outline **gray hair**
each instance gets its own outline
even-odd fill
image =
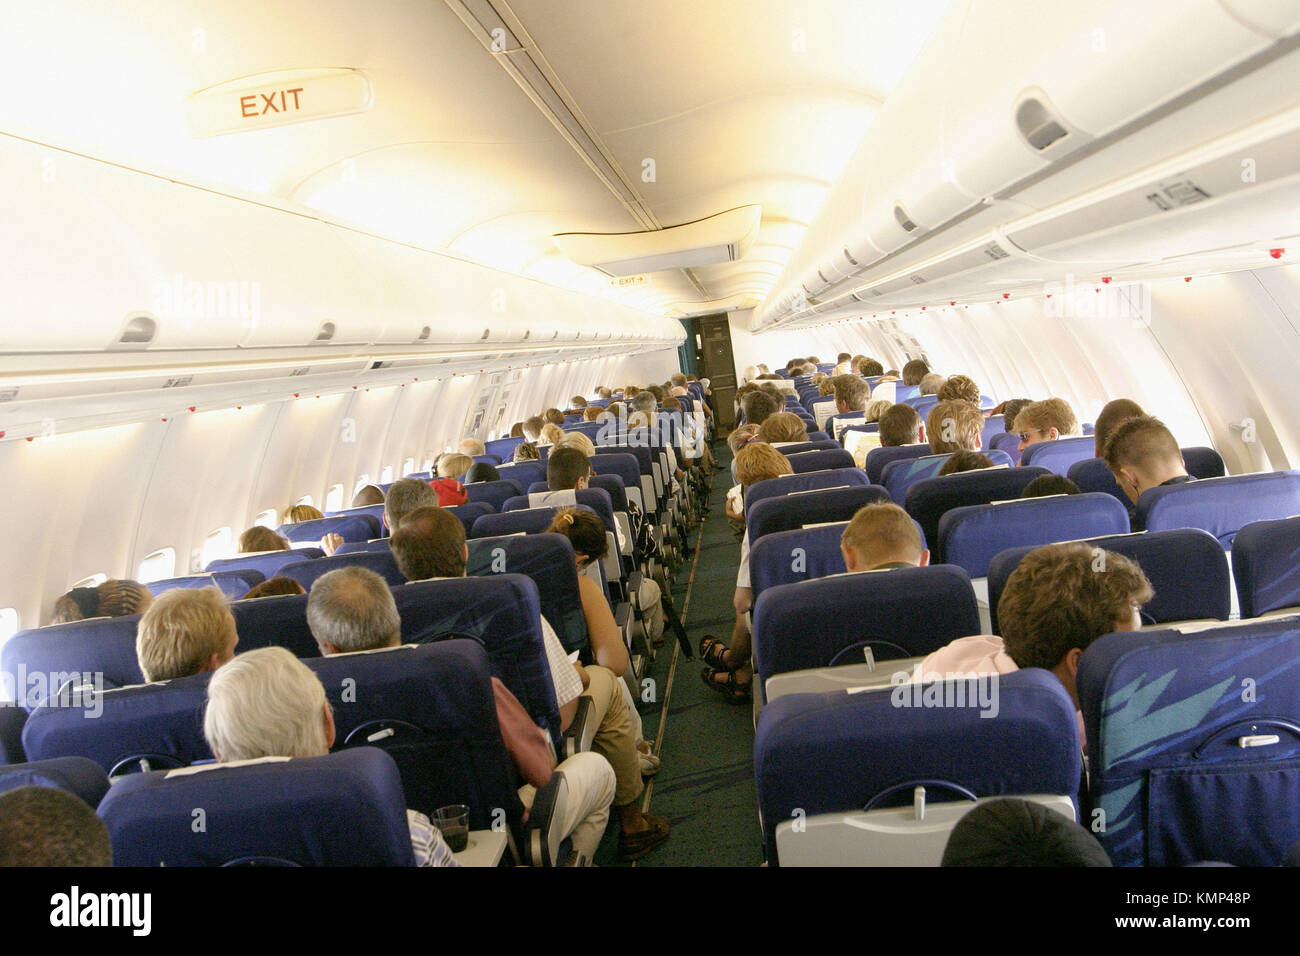
[[[209,681],[203,733],[217,760],[227,762],[272,756],[287,757],[323,756],[330,750],[324,724],[325,690],[316,675],[284,647],[268,647],[246,652],[219,668]]]
[[[400,643],[401,622],[392,593],[384,579],[375,572],[360,566],[345,566],[328,572],[316,580],[311,589],[307,603],[306,616],[311,633],[324,654],[326,642],[340,652],[350,652],[374,649]]]
[[[919,395],[936,394],[946,381],[946,376],[933,372],[925,375],[921,380],[919,384]]]
[[[426,482],[418,479],[404,478],[396,482],[389,488],[385,500],[385,517],[390,530],[395,530],[403,517],[420,507],[435,507],[439,504],[437,492]]]
[[[648,391],[641,391],[634,396],[631,401],[631,405],[634,410],[652,414],[657,410],[658,402],[653,393]]]

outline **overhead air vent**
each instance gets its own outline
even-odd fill
[[[310,366],[304,366],[302,367],[297,367],[290,372],[290,377],[305,376],[310,372]]]
[[[178,376],[166,379],[162,388],[175,388],[189,386],[193,380],[193,375],[185,375],[183,376]]]
[[[925,284],[926,280],[925,277],[919,274],[911,274],[909,278],[911,282],[917,285]]]
[[[842,250],[842,254],[849,263],[854,266],[858,266],[860,264],[857,259],[854,258],[846,245]]]
[[[0,390],[0,402],[7,402],[15,400],[19,392],[19,388],[15,387]]]
[[[147,313],[135,313],[128,316],[124,323],[114,346],[141,346],[151,343],[156,336],[158,328],[158,320]]]
[[[1017,128],[1024,139],[1034,150],[1043,151],[1068,135],[1068,131],[1064,125],[1044,102],[1035,96],[1031,96],[1022,100],[1017,108],[1015,117]]]
[[[983,248],[983,253],[989,260],[994,261],[1010,257],[1010,253],[1005,250],[997,242],[991,242]]]
[[[914,231],[918,228],[915,222],[911,219],[901,201],[896,201],[893,208],[894,218],[905,231],[910,233]]]
[[[376,370],[391,367],[393,363],[390,361],[373,361],[370,366],[370,370]]]
[[[315,337],[315,342],[329,342],[334,336],[337,328],[333,322],[325,321],[320,327]]]
[[[417,337],[417,341],[427,341],[431,335],[431,327],[425,324]]]

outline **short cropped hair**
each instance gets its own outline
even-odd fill
[[[651,389],[646,389],[636,393],[632,396],[629,403],[632,410],[653,414],[657,409],[659,400]]]
[[[1005,433],[1014,433],[1014,426],[1016,417],[1022,409],[1034,403],[1032,399],[1021,398],[1008,400],[1003,403],[1003,416],[1004,420],[1003,425]]]
[[[375,572],[360,566],[345,566],[326,573],[313,583],[307,602],[306,616],[310,631],[323,652],[326,642],[342,652],[369,650],[400,643],[401,622],[392,593],[385,580]]]
[[[849,522],[841,536],[841,546],[860,554],[881,555],[915,563],[920,562],[923,545],[920,531],[912,517],[901,506],[886,502],[876,502],[860,508]]]
[[[470,457],[481,456],[486,453],[485,446],[481,440],[474,438],[465,438],[460,444],[458,451],[462,454]]]
[[[428,482],[411,478],[402,478],[390,486],[385,501],[385,516],[389,530],[395,530],[405,516],[419,508],[438,506],[438,495]]]
[[[256,525],[245,530],[240,536],[238,542],[238,553],[250,553],[281,550],[289,550],[290,546],[288,540],[273,530],[261,525]]]
[[[1037,667],[1052,670],[1073,647],[1084,651],[1096,638],[1113,631],[1117,622],[1129,619],[1133,608],[1146,604],[1155,593],[1140,567],[1125,556],[1076,542],[1045,545],[1028,553],[1009,577],[997,606],[997,617],[1007,653],[1020,668]]]
[[[923,376],[918,385],[920,395],[932,394],[936,394],[946,380],[944,376],[933,372],[929,372]]]
[[[1035,402],[1017,411],[1015,421],[1016,430],[1020,432],[1032,429],[1046,431],[1053,427],[1057,429],[1060,437],[1076,436],[1080,435],[1080,427],[1077,417],[1069,404],[1062,399],[1054,397],[1041,401]]]
[[[236,624],[224,595],[214,586],[195,589],[174,589],[160,594],[141,619],[137,628],[136,649],[139,665],[147,683],[196,675],[212,655],[222,653]]]
[[[383,504],[385,499],[384,492],[378,487],[372,484],[368,484],[357,491],[353,498],[351,503],[352,507],[359,507]]]
[[[541,430],[546,423],[544,419],[539,416],[533,416],[522,422],[522,428],[523,436],[530,442],[535,443],[540,436]]]
[[[46,786],[21,786],[0,795],[0,867],[107,867],[112,865],[111,843],[106,825],[89,805],[68,791]]]
[[[929,365],[922,359],[911,359],[903,366],[902,373],[902,381],[905,386],[910,386],[919,385],[924,376],[930,373]]]
[[[802,419],[791,412],[778,412],[764,420],[758,433],[765,442],[803,442],[808,440],[806,427]]]
[[[909,405],[901,403],[890,406],[879,418],[879,432],[881,445],[885,448],[917,443],[919,439],[919,432],[922,421],[918,412]]]
[[[321,757],[330,749],[324,725],[325,691],[317,675],[285,648],[272,646],[246,652],[216,671],[208,685],[203,727],[205,738],[219,761],[227,762],[265,757]]]
[[[578,449],[571,447],[559,447],[549,455],[547,463],[547,484],[550,491],[570,490],[576,488],[578,481],[592,473],[589,457]]]
[[[976,450],[981,437],[984,421],[983,416],[977,407],[963,400],[951,400],[938,402],[931,410],[927,418],[926,427],[927,438],[933,452],[937,454]]]
[[[741,406],[747,424],[761,425],[767,418],[779,411],[778,402],[769,394],[761,390],[756,390],[745,395],[741,402]]]
[[[833,382],[834,395],[836,402],[842,402],[852,411],[863,411],[870,397],[870,388],[864,380],[854,375],[842,375],[834,377]]]
[[[1097,416],[1094,425],[1094,436],[1095,446],[1099,453],[1103,453],[1108,439],[1117,427],[1126,420],[1145,416],[1145,411],[1134,401],[1125,397],[1108,402]]]
[[[593,561],[602,560],[608,549],[607,529],[602,520],[594,513],[582,508],[569,507],[558,510],[546,532],[563,534],[569,538],[575,552],[585,554]]]
[[[1161,464],[1182,461],[1182,454],[1175,437],[1161,421],[1151,416],[1142,416],[1121,422],[1107,440],[1103,455],[1110,470],[1116,474],[1121,466],[1149,467],[1153,464]]]
[[[1071,495],[1081,493],[1079,486],[1067,477],[1055,474],[1050,474],[1039,476],[1026,485],[1020,496],[1023,499],[1064,494]]]
[[[938,471],[937,477],[993,467],[993,461],[983,454],[975,451],[959,451],[953,453]]]
[[[406,516],[391,536],[390,547],[399,569],[408,582],[437,577],[464,577],[466,565],[465,544],[466,537],[463,523],[444,509],[434,507],[417,509]]]
[[[736,454],[736,478],[746,488],[759,481],[794,473],[787,457],[772,446],[761,441],[755,441],[748,444]]]
[[[981,805],[964,815],[950,833],[940,866],[949,867],[1111,867],[1112,863],[1102,846],[1089,830],[1052,809],[1020,798],[1000,798]]]
[[[940,401],[955,400],[963,400],[978,406],[980,402],[980,393],[978,385],[970,378],[964,375],[953,375],[946,380],[936,393]]]
[[[863,376],[876,377],[884,375],[884,368],[881,362],[872,358],[867,358],[861,365],[861,373]]]
[[[436,471],[438,478],[457,478],[461,475],[465,474],[474,463],[470,456],[456,452],[441,455],[437,462]]]

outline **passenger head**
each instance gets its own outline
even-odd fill
[[[1021,798],[1000,798],[980,805],[963,816],[950,833],[942,858],[941,867],[1110,867],[1112,863],[1105,851],[1089,830],[1054,810]]]
[[[658,401],[653,392],[649,390],[644,390],[635,394],[630,401],[630,407],[632,411],[641,412],[652,415],[657,411]]]
[[[1105,405],[1097,417],[1094,426],[1095,453],[1098,458],[1103,456],[1107,440],[1117,427],[1126,420],[1144,416],[1146,412],[1132,399],[1120,398],[1111,401]]]
[[[312,505],[298,504],[289,508],[285,513],[284,524],[291,524],[320,519],[324,517],[323,513]]]
[[[1003,403],[1003,415],[1004,419],[1003,426],[1005,432],[1010,433],[1014,433],[1014,425],[1016,417],[1020,410],[1034,403],[1033,400],[1021,398],[1008,400]]]
[[[864,411],[870,395],[870,388],[864,380],[851,374],[833,377],[833,387],[837,411],[841,414],[853,412]]]
[[[238,639],[234,617],[223,594],[215,586],[196,589],[174,589],[160,594],[141,619],[137,628],[136,649],[139,666],[148,683],[190,676],[215,669],[232,659]]]
[[[522,425],[523,436],[529,443],[536,443],[540,436],[542,427],[547,423],[544,419],[539,416],[532,416],[524,421]]]
[[[936,394],[946,380],[944,376],[937,373],[929,372],[922,377],[918,385],[920,395]]]
[[[591,466],[588,456],[576,448],[564,447],[551,452],[547,462],[547,482],[549,491],[573,490],[587,487],[587,481],[591,473]]]
[[[253,553],[282,550],[290,550],[290,544],[284,537],[272,530],[260,525],[256,525],[245,530],[240,536],[238,542],[238,553]]]
[[[555,449],[575,449],[583,453],[586,457],[590,457],[596,453],[594,442],[586,435],[580,432],[567,432],[555,445]]]
[[[460,454],[470,457],[481,456],[486,453],[484,443],[480,440],[473,438],[466,438],[460,444],[457,449]]]
[[[929,563],[929,551],[923,548],[921,533],[915,521],[900,507],[891,503],[873,503],[858,510],[843,532],[840,547],[846,569],[851,572],[873,570],[887,564],[905,564],[921,567]]]
[[[554,445],[563,438],[565,433],[559,426],[548,422],[542,429],[538,442],[539,444]]]
[[[516,446],[512,454],[512,461],[516,462],[527,461],[539,461],[539,453],[536,445],[529,442],[524,442]]]
[[[1138,565],[1124,556],[1076,541],[1043,546],[1027,554],[1009,577],[997,605],[998,622],[1007,653],[1020,668],[1037,667],[1053,671],[1079,707],[1075,682],[1079,659],[1094,640],[1106,633],[1137,630],[1141,625],[1139,611],[1153,596],[1152,588]]]
[[[922,380],[930,371],[928,364],[923,359],[914,359],[907,362],[902,368],[902,381],[905,386],[919,386]]]
[[[583,415],[584,421],[589,422],[597,420],[601,414],[605,413],[605,408],[599,405],[587,405],[583,410]]]
[[[805,424],[797,415],[791,412],[779,412],[768,417],[760,426],[759,435],[763,440],[770,443],[781,442],[806,442],[808,438]]]
[[[877,399],[875,400],[870,400],[864,410],[864,421],[869,423],[874,422],[879,422],[881,416],[894,404],[889,401],[884,399]]]
[[[514,438],[524,438],[524,422],[517,422],[512,425],[509,433],[509,437]]]
[[[867,358],[861,365],[861,374],[865,377],[876,377],[883,376],[884,370],[882,363],[875,359]]]
[[[546,532],[563,534],[569,538],[575,553],[575,557],[579,567],[584,567],[592,561],[598,561],[604,557],[608,549],[607,529],[603,521],[593,512],[580,508],[571,507],[558,510]]]
[[[975,470],[979,470],[993,467],[993,462],[985,455],[979,452],[971,451],[959,451],[953,453],[940,469],[937,474],[938,477]]]
[[[0,867],[108,867],[112,865],[111,843],[106,825],[89,805],[66,790],[44,786],[21,786],[0,795]]]
[[[357,491],[352,500],[351,507],[358,507],[378,505],[383,505],[385,498],[384,492],[379,488],[372,484],[368,484]]]
[[[959,451],[980,451],[984,417],[976,406],[962,400],[940,401],[931,410],[926,421],[926,433],[933,453],[951,453]]]
[[[427,482],[410,478],[403,478],[391,485],[387,494],[385,503],[384,522],[387,528],[391,531],[396,529],[404,517],[419,508],[438,506],[438,493]]]
[[[1050,398],[1029,405],[1017,411],[1015,421],[1016,432],[1020,435],[1019,450],[1022,452],[1033,444],[1079,435],[1080,427],[1076,416],[1069,404],[1060,398]]]
[[[271,757],[303,758],[327,755],[334,740],[334,723],[322,684],[315,674],[284,647],[268,647],[249,651],[214,674],[208,685],[203,727],[205,738],[218,761],[225,762]]]
[[[757,390],[747,394],[742,400],[741,405],[747,424],[761,425],[769,417],[777,413],[780,407],[775,399],[769,394],[761,390]]]
[[[486,462],[477,462],[471,465],[466,475],[464,483],[469,484],[500,480],[500,476],[496,466]]]
[[[137,581],[123,579],[110,579],[95,587],[75,588],[63,595],[56,601],[52,618],[47,624],[58,624],[98,617],[121,617],[146,611],[153,601],[152,593]]]
[[[98,604],[98,590],[93,587],[80,587],[72,589],[57,599],[47,626],[78,621],[101,616]]]
[[[552,424],[558,427],[563,427],[565,416],[563,412],[556,408],[550,408],[545,411],[542,417],[546,423]]]
[[[394,646],[401,643],[401,622],[391,590],[383,578],[371,570],[358,566],[345,566],[326,573],[314,582],[309,595],[306,610],[306,620],[322,655],[354,652]]]
[[[587,404],[587,399],[583,396],[573,396],[570,400],[570,409],[577,410],[582,410],[586,408]]]
[[[612,393],[611,389],[606,386],[599,386],[597,390],[598,397],[607,399],[611,397]]]
[[[281,575],[275,575],[255,585],[245,594],[241,600],[248,600],[266,597],[279,596],[301,595],[307,593],[303,586],[297,580]]]
[[[436,468],[437,478],[457,478],[466,473],[474,463],[471,457],[460,453],[452,452],[439,457]]]
[[[465,529],[463,523],[445,510],[438,508],[421,508],[407,515],[390,539],[391,551],[400,571],[408,581],[425,580],[431,578],[452,578],[465,576],[467,556]]]
[[[925,442],[924,425],[918,412],[910,406],[901,403],[890,406],[880,417],[879,422],[880,443],[884,447],[894,447]]]
[[[741,449],[736,456],[736,477],[741,484],[747,488],[756,482],[794,473],[787,457],[763,441],[753,441]]]
[[[980,394],[978,385],[970,378],[964,375],[953,375],[946,379],[944,383],[936,393],[940,401],[957,400],[964,400],[978,407],[980,403]]]
[[[1116,481],[1135,505],[1142,493],[1167,481],[1187,474],[1181,451],[1174,436],[1162,422],[1152,416],[1142,416],[1121,422],[1108,438],[1104,451],[1105,461]]]
[[[672,375],[670,378],[672,385],[676,387],[685,387],[687,383],[687,379],[685,375],[679,372]]]
[[[851,362],[851,353],[847,352],[841,352],[837,354],[836,364],[841,364]]]
[[[760,426],[747,424],[736,428],[727,436],[727,443],[734,456],[747,444],[751,441],[758,439],[761,430]]]
[[[1023,499],[1066,494],[1067,495],[1078,494],[1081,490],[1076,483],[1062,475],[1049,474],[1040,476],[1034,479],[1025,487],[1020,496]]]

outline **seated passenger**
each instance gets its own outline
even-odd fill
[[[1043,805],[1019,798],[1002,798],[987,802],[965,814],[952,830],[943,854],[941,867],[1108,867],[1112,865],[1104,849],[1089,830],[1058,812]]]
[[[284,524],[293,524],[307,521],[324,519],[324,514],[312,505],[298,504],[289,508],[285,513]],[[326,555],[332,555],[345,542],[340,534],[328,533],[320,539],[319,545]]]
[[[926,433],[933,454],[952,453],[963,451],[980,451],[982,446],[982,433],[984,418],[977,406],[962,400],[939,401],[931,410],[927,418]]]
[[[614,801],[621,825],[620,850],[625,859],[637,859],[668,838],[670,828],[667,819],[641,812],[636,801],[642,789],[641,768],[633,723],[624,698],[616,686],[623,681],[606,667],[571,664],[545,616],[539,622],[563,728],[568,726],[576,713],[578,696],[590,696],[592,717],[599,725],[592,747],[613,766],[617,782]],[[392,536],[391,547],[399,569],[408,581],[465,577],[468,554],[463,523],[440,509],[425,508],[409,514]]]
[[[335,739],[333,715],[320,681],[312,671],[283,647],[267,647],[248,652],[215,673],[207,688],[207,704],[204,716],[204,736],[218,762],[224,763],[270,757],[308,758],[328,755]],[[423,814],[407,809],[407,816],[416,866],[459,866],[437,828]]]
[[[595,421],[605,412],[605,408],[599,405],[587,405],[582,411],[584,422],[590,422]]]
[[[468,498],[458,477],[467,473],[474,463],[471,458],[459,453],[448,453],[439,457],[436,468],[437,478],[429,483],[437,495],[439,505],[445,507],[464,504]]]
[[[509,433],[509,437],[514,438],[524,438],[524,423],[521,421],[513,424]]]
[[[439,506],[438,495],[429,483],[418,479],[404,478],[391,485],[386,497],[383,523],[390,533],[395,530],[406,515],[419,508]]]
[[[245,530],[238,539],[238,553],[259,553],[290,549],[290,543],[284,537],[273,530],[260,525],[256,525]]]
[[[48,786],[21,786],[0,795],[0,867],[112,867],[111,843],[106,825],[84,801],[68,791]]]
[[[834,414],[842,415],[857,412],[864,412],[870,398],[870,388],[863,379],[852,375],[839,375],[832,378],[834,393]],[[815,411],[815,419],[819,428],[824,428],[825,422],[831,417],[831,413],[823,414],[819,405]]]
[[[141,619],[137,628],[136,651],[139,665],[146,682],[153,683],[215,670],[233,658],[238,639],[235,621],[225,598],[217,587],[210,587],[195,589],[174,589],[160,594]]]
[[[483,441],[473,438],[465,438],[460,444],[456,450],[461,454],[471,458],[486,455],[486,450]]]
[[[522,425],[523,436],[527,442],[536,444],[540,436],[542,427],[547,423],[541,416],[532,416],[524,421]]]
[[[538,445],[554,445],[564,437],[564,431],[558,426],[552,423],[548,423],[542,427],[540,436],[538,440]]]
[[[1021,499],[1059,495],[1069,495],[1081,493],[1079,486],[1067,477],[1053,474],[1039,476],[1026,485],[1020,496]]]
[[[1081,430],[1075,413],[1068,403],[1059,398],[1051,398],[1025,406],[1017,412],[1015,418],[1015,427],[1020,439],[1018,448],[1022,455],[1025,449],[1037,443],[1078,436]]]
[[[540,456],[536,445],[526,441],[516,446],[512,454],[512,461],[516,462],[529,461],[538,461]]]
[[[980,394],[978,385],[970,378],[964,375],[953,375],[946,380],[936,393],[940,401],[960,400],[968,402],[978,407],[980,403]]]
[[[385,496],[383,491],[375,485],[369,483],[357,491],[352,500],[351,504],[352,508],[367,506],[380,505],[384,503]]]
[[[322,575],[312,586],[306,612],[308,625],[323,656],[398,647],[401,643],[401,620],[390,588],[381,576],[361,567],[342,567]],[[615,789],[614,774],[608,763],[596,753],[580,753],[559,764],[568,781],[570,799],[563,808],[561,825],[564,836],[572,835],[575,851],[591,861],[606,826]],[[556,767],[547,733],[533,723],[516,698],[496,677],[490,678],[503,739],[521,780],[519,796],[526,807],[531,807],[537,790],[548,784]]]
[[[861,375],[865,377],[880,377],[884,375],[884,368],[882,363],[878,360],[867,357],[861,364]]]
[[[937,394],[939,390],[946,380],[945,376],[931,372],[924,375],[918,385],[918,395],[924,395]]]
[[[486,462],[476,462],[467,470],[465,478],[465,484],[469,484],[500,480],[499,472],[496,467]]]
[[[913,679],[933,679],[933,675],[1010,673],[1020,668],[1037,667],[1054,672],[1078,708],[1076,677],[1080,657],[1095,639],[1108,633],[1140,630],[1140,610],[1155,594],[1139,566],[1123,555],[1098,549],[1078,541],[1045,545],[1028,553],[1009,577],[996,607],[1001,637],[984,635],[960,638],[927,656],[915,669]]]
[[[892,405],[881,414],[879,421],[880,443],[882,447],[896,447],[926,442],[925,425],[917,411],[910,406],[901,403]]]
[[[1094,424],[1095,457],[1103,457],[1106,442],[1115,429],[1122,423],[1128,419],[1145,416],[1144,410],[1134,401],[1124,398],[1120,398],[1107,403],[1099,413]]]
[[[923,378],[931,372],[927,362],[921,359],[911,359],[902,368],[902,381],[905,386],[919,386]]]
[[[883,502],[866,505],[857,511],[846,527],[841,537],[840,550],[847,572],[888,570],[905,567],[927,566],[929,562],[929,551],[923,547],[920,529],[908,513],[896,504]]]
[[[960,451],[952,454],[937,473],[936,477],[941,477],[951,474],[984,469],[993,467],[993,462],[986,455],[973,451]]]
[[[543,413],[542,417],[545,422],[562,428],[564,424],[565,414],[557,408],[550,408]]]
[[[809,441],[804,421],[792,412],[779,412],[768,417],[759,428],[759,437],[775,447]]]
[[[988,418],[1000,414],[1004,417],[1003,427],[1004,433],[1012,434],[1016,433],[1014,425],[1016,416],[1020,410],[1029,405],[1034,404],[1033,400],[1022,398],[1008,400],[996,406],[988,413]]]
[[[152,593],[137,581],[125,579],[109,579],[94,587],[75,588],[56,599],[52,617],[48,625],[65,623],[99,617],[121,617],[146,611],[153,601]]]
[[[1122,421],[1107,440],[1104,456],[1108,467],[1120,487],[1133,504],[1130,512],[1132,531],[1142,531],[1136,506],[1143,492],[1156,487],[1180,484],[1195,480],[1187,471],[1177,440],[1163,423],[1149,415]]]
[[[760,427],[767,418],[777,413],[781,407],[776,399],[760,389],[758,389],[745,395],[741,402],[741,408],[743,412],[746,424],[752,424]]]
[[[567,432],[554,446],[555,451],[566,448],[576,450],[582,453],[585,457],[589,458],[596,453],[595,446],[592,440],[586,435],[580,432]]]
[[[299,582],[291,578],[280,575],[275,575],[253,586],[240,600],[247,600],[265,597],[299,595],[307,593]]]

